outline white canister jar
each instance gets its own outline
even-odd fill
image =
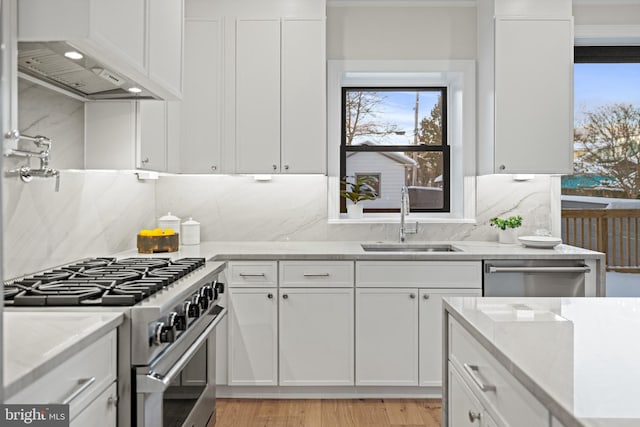
[[[158,220],[158,228],[164,229],[170,228],[176,233],[180,233],[180,228],[181,222],[180,218],[171,214],[169,211],[168,214],[164,216],[161,216]]]
[[[190,219],[182,223],[181,230],[181,236],[180,240],[183,245],[196,245],[200,244],[200,223],[196,221],[192,218],[188,218]]]

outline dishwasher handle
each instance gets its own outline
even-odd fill
[[[549,266],[533,267],[523,266],[501,267],[486,263],[485,268],[486,273],[587,273],[591,272],[591,268],[585,265],[579,266],[573,266],[559,267]]]

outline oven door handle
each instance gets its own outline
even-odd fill
[[[565,267],[524,267],[526,266],[518,267],[497,267],[487,263],[486,268],[487,273],[588,273],[592,270],[587,266]]]
[[[212,332],[226,314],[226,308],[216,316],[213,321],[194,342],[188,349],[165,374],[158,373],[152,370],[145,374],[140,374],[136,375],[136,393],[163,393],[180,373],[200,347],[209,337]]]

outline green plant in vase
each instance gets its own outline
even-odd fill
[[[521,226],[523,222],[523,218],[519,215],[515,216],[511,216],[506,218],[501,218],[495,217],[490,220],[490,225],[495,227],[499,229],[498,236],[498,241],[501,243],[507,243],[512,244],[517,243],[517,234],[516,229]]]
[[[363,176],[351,177],[349,176],[341,181],[343,188],[340,192],[341,196],[353,203],[347,205],[347,209],[349,218],[360,218],[363,214],[363,206],[358,202],[377,199],[378,194],[374,187],[378,182],[377,177],[364,175]]]

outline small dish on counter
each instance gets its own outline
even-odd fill
[[[527,247],[538,248],[552,248],[562,243],[562,239],[557,237],[549,236],[521,236],[517,238],[523,245]]]

